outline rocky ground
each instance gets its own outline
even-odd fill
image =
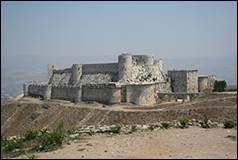
[[[189,120],[195,119],[200,120],[204,119],[204,116],[215,122],[222,122],[228,118],[232,118],[236,119],[237,107],[237,95],[210,95],[206,96],[198,97],[193,101],[185,103],[177,102],[165,103],[154,106],[140,106],[129,104],[125,104],[105,105],[94,102],[83,102],[76,104],[67,101],[57,100],[46,101],[28,97],[16,100],[11,102],[1,103],[1,135],[7,136],[11,136],[19,134],[23,132],[27,129],[33,127],[41,128],[46,127],[50,129],[55,128],[62,120],[66,127],[70,127],[86,125],[110,125],[120,121],[124,124],[149,124],[164,121],[178,120],[182,116],[186,116]]]
[[[163,158],[168,158],[175,159],[183,158],[187,159],[192,158],[210,158],[225,158],[223,159],[237,158],[237,129],[231,129],[217,128],[207,129],[195,127],[190,127],[185,129],[176,128],[150,131],[150,130],[139,132],[135,132],[131,134],[117,134],[113,135],[107,134],[100,134],[92,136],[84,136],[65,145],[60,149],[51,152],[33,153],[37,158],[44,158],[48,159],[57,158],[63,159],[80,158],[99,158],[103,159],[112,158],[125,158],[129,159],[140,158],[154,158],[158,159]],[[26,158],[26,156],[21,156],[20,158]]]
[[[237,129],[226,129],[222,128],[222,123],[225,119],[232,118],[236,121],[237,117],[237,96],[233,94],[229,95],[210,95],[200,96],[190,102],[184,103],[177,102],[163,103],[156,106],[138,106],[130,104],[125,104],[105,105],[94,102],[84,102],[76,104],[67,101],[55,100],[47,101],[34,98],[20,98],[14,101],[1,103],[1,136],[8,136],[18,135],[28,128],[34,127],[51,129],[56,127],[63,120],[65,127],[69,128],[77,126],[81,127],[85,126],[83,131],[87,133],[78,136],[70,135],[77,139],[64,144],[62,148],[55,151],[49,152],[33,153],[29,155],[22,155],[28,157],[34,155],[39,158],[133,158],[237,158],[237,142],[236,138],[237,134]],[[182,115],[189,119],[189,128],[181,129],[182,128],[159,129],[159,127],[151,131],[150,127],[160,122],[169,121],[174,121],[175,127]],[[107,134],[108,126],[121,121],[125,125],[120,134]],[[202,121],[206,116],[209,119],[208,124],[213,128],[202,128]],[[130,133],[130,125],[137,125],[140,131]],[[96,132],[95,135],[90,136],[88,132]],[[107,132],[102,134],[99,132]]]

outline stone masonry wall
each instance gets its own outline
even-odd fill
[[[105,64],[83,64],[82,67],[82,76],[80,82],[80,84],[95,84],[100,83],[98,84],[105,83],[113,82],[117,81],[118,67],[118,63],[109,63]]]
[[[82,86],[82,100],[85,101],[96,101],[108,104],[119,103],[121,102],[121,88],[117,88],[114,84],[87,84]]]
[[[197,93],[198,91],[198,74],[197,70],[190,70],[192,71],[188,71],[187,74],[187,93]]]
[[[118,77],[119,82],[120,82],[128,84],[132,82],[133,83],[153,82],[162,82],[166,81],[166,79],[162,71],[162,60],[155,60],[152,56],[144,55],[137,55],[123,54],[119,56],[118,64],[119,68]]]
[[[180,92],[193,93],[197,93],[198,91],[198,75],[197,70],[171,70],[173,71],[168,71],[168,77],[170,78],[171,82],[172,93],[173,92]]]
[[[152,105],[156,104],[156,91],[155,84],[142,84],[140,85],[127,85],[126,88],[126,102],[131,103],[137,104],[140,105]]]
[[[157,94],[158,93],[171,93],[172,91],[171,90],[171,86],[169,82],[159,82],[155,84]]]
[[[51,97],[51,86],[47,84],[28,84],[27,86],[28,96],[34,96],[32,97],[37,96],[37,97],[39,96],[45,99],[50,99]]]
[[[69,86],[52,86],[51,98],[54,99],[70,100],[71,101],[77,102],[81,101],[81,87],[79,86],[75,87]]]
[[[155,90],[162,92],[170,92],[171,90],[162,71],[162,60],[155,60],[152,56],[144,55],[137,55],[123,54],[118,57],[118,63],[94,64],[73,64],[72,67],[63,69],[55,69],[54,65],[48,65],[48,86],[52,86],[52,90],[46,87],[35,85],[29,89],[28,85],[24,86],[24,96],[33,95],[40,95],[44,96],[44,94],[54,99],[62,99],[74,101],[80,101],[82,96],[82,100],[92,100],[107,103],[112,103],[129,102],[143,105],[147,103],[151,104],[155,104]],[[124,88],[123,89],[110,82],[119,82],[120,85],[124,85]],[[155,85],[154,82],[164,82],[159,85]],[[134,84],[141,84],[139,85],[132,85]]]
[[[143,55],[136,55],[132,57],[133,62],[132,60],[133,65],[132,70],[132,81],[137,82],[160,82],[165,81],[165,78],[162,71],[162,61],[160,60],[153,60],[155,59],[151,56]]]
[[[204,92],[208,87],[208,77],[206,76],[201,76],[203,77],[198,77],[198,88],[199,92]]]
[[[104,83],[115,82],[117,78],[117,74],[111,73],[99,73],[97,74],[83,74],[81,80],[80,79],[80,84],[84,85],[85,84],[100,84]]]
[[[216,80],[216,76],[214,75],[208,75],[208,85],[210,90],[212,91],[214,88],[214,84]]]
[[[214,87],[215,80],[215,76],[211,75],[206,75],[208,76],[199,76],[198,79],[198,88],[199,92],[212,92],[212,91]]]
[[[104,63],[100,64],[83,64],[82,66],[82,70],[83,74],[90,74],[105,73],[117,73],[118,71],[118,63]]]
[[[168,77],[170,77],[171,83],[172,92],[187,92],[187,75],[185,71],[168,71]]]
[[[55,86],[60,85],[69,85],[72,72],[71,68],[65,68],[67,69],[62,69],[58,70],[54,69],[51,77],[49,81],[49,84],[51,84]]]

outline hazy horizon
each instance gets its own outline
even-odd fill
[[[232,1],[228,2],[171,2],[93,2],[27,2],[13,2],[1,1],[1,67],[2,75],[1,77],[2,91],[8,90],[13,84],[17,83],[16,87],[21,90],[22,83],[31,78],[38,80],[46,78],[47,66],[48,63],[69,67],[74,63],[98,63],[117,62],[118,55],[122,53],[141,54],[149,54],[164,60],[165,70],[176,68],[181,69],[186,69],[195,68],[199,70],[199,74],[214,74],[220,79],[224,79],[231,85],[237,84],[237,3]]]

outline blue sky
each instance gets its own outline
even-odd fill
[[[89,63],[117,61],[117,56],[122,53],[149,54],[153,55],[158,58],[167,59],[202,59],[206,58],[215,59],[222,59],[230,56],[236,66],[237,48],[237,2],[229,2],[163,2],[102,2],[45,2],[41,2],[1,2],[1,13],[2,18],[1,35],[2,65],[14,64],[22,62],[20,58],[14,59],[14,57],[19,57],[27,59],[34,64],[42,64],[47,61],[41,61],[36,58],[30,59],[30,57],[43,57],[51,60],[52,63],[64,63],[61,59],[66,60],[68,64],[77,63]],[[221,65],[229,65],[230,62],[223,60]],[[236,74],[236,69],[233,69],[232,75]]]

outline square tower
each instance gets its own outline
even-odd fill
[[[178,92],[193,93],[197,93],[198,91],[198,70],[172,70],[168,71],[168,77],[170,78],[171,82],[172,93],[173,92]]]

